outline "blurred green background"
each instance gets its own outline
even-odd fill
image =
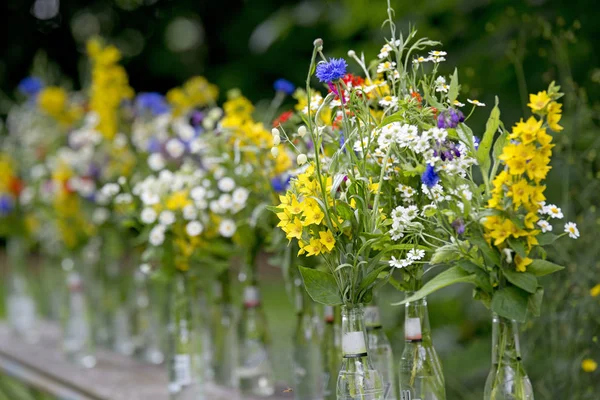
[[[522,346],[526,368],[533,382],[537,399],[600,399],[600,369],[590,373],[582,371],[581,360],[589,357],[600,363],[600,297],[591,297],[589,289],[600,282],[600,246],[596,243],[600,219],[600,161],[597,154],[600,150],[600,65],[600,12],[595,0],[553,1],[430,0],[404,1],[392,1],[399,29],[405,32],[414,24],[422,35],[441,41],[448,54],[442,73],[449,74],[457,65],[464,92],[459,99],[476,98],[490,105],[499,95],[503,121],[508,127],[526,113],[527,93],[543,90],[555,79],[565,91],[563,124],[564,131],[557,135],[553,167],[548,182],[548,201],[561,205],[567,220],[576,220],[582,235],[577,241],[561,241],[549,256],[568,268],[547,279],[542,317],[523,327]],[[9,0],[0,14],[1,51],[0,66],[0,114],[5,114],[11,104],[18,81],[31,72],[44,76],[47,83],[80,88],[85,71],[83,53],[85,40],[96,34],[121,47],[132,86],[138,91],[164,91],[199,73],[220,86],[223,92],[238,86],[253,102],[271,98],[273,80],[282,77],[299,84],[304,81],[314,38],[324,38],[326,55],[341,57],[350,49],[364,53],[368,60],[376,55],[388,30],[382,27],[386,9],[385,0],[362,0],[312,1],[285,0]],[[480,304],[470,301],[470,288],[457,286],[432,296],[429,303],[435,343],[444,364],[449,399],[481,399],[485,378],[490,366],[490,314]],[[294,321],[291,304],[280,300],[285,297],[277,270],[267,269],[265,276],[265,302],[271,322],[279,381],[291,382],[290,343]],[[388,287],[382,300],[384,320],[397,355],[402,351],[402,309],[386,305],[403,296]],[[482,128],[488,112],[478,109],[473,126]]]

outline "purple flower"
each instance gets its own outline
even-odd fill
[[[280,175],[276,177],[272,178],[271,183],[272,186],[275,191],[276,192],[281,193],[287,190],[288,189],[291,176],[286,174],[284,175]]]
[[[295,87],[293,83],[285,79],[281,78],[282,79],[277,79],[274,83],[274,89],[279,92],[282,92],[288,95],[292,95],[294,93]]]
[[[160,141],[156,138],[153,137],[149,139],[147,146],[147,151],[151,153],[156,153],[161,152],[162,148],[162,145]]]
[[[37,95],[42,89],[44,85],[41,79],[36,77],[28,77],[21,80],[17,87],[18,91],[24,95],[29,97]]]
[[[473,136],[474,147],[476,151],[479,147],[480,143],[480,138],[476,136]]]
[[[204,113],[200,111],[196,110],[194,110],[191,115],[190,118],[190,124],[194,126],[200,126],[204,118]]]
[[[421,179],[422,183],[426,185],[427,187],[431,188],[436,185],[439,181],[440,179],[438,175],[435,171],[434,167],[428,164],[424,173],[422,174]]]
[[[459,219],[454,220],[451,224],[454,229],[458,235],[462,235],[465,231],[465,226],[464,222],[462,218],[457,218]]]
[[[153,92],[148,93],[140,93],[136,98],[135,102],[135,106],[136,110],[141,113],[146,111],[156,116],[169,112],[170,108],[165,99],[161,94]]]
[[[438,116],[437,120],[437,124],[438,128],[443,129],[456,128],[460,122],[464,122],[465,118],[463,113],[459,110],[451,108],[447,110],[442,112]]]
[[[7,215],[13,210],[14,206],[14,202],[11,196],[7,194],[3,194],[5,195],[0,196],[0,216],[5,216]]]
[[[340,79],[346,75],[347,64],[345,60],[341,58],[339,59],[331,58],[328,62],[323,61],[318,64],[316,68],[316,75],[319,80],[324,83],[328,83],[336,81]]]

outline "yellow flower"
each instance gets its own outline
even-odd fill
[[[305,218],[303,222],[303,226],[308,226],[312,224],[320,225],[324,217],[324,213],[323,212],[318,204],[314,206],[305,208],[303,214]]]
[[[526,165],[525,169],[528,177],[534,181],[538,182],[546,178],[546,177],[551,167],[548,165],[551,159],[542,157],[537,153]]]
[[[587,359],[582,360],[581,367],[583,371],[590,373],[596,371],[597,367],[597,363],[592,359],[587,358]]]
[[[319,232],[320,240],[321,243],[330,253],[334,247],[336,242],[331,231],[327,230],[326,232],[323,231]]]
[[[548,125],[552,130],[556,132],[560,132],[564,128],[558,124],[562,116],[562,109],[561,111],[562,105],[556,102],[551,102],[548,108],[548,112],[547,119]]]
[[[313,238],[308,242],[310,243],[303,248],[307,253],[307,256],[319,255],[321,253],[322,249],[322,245],[319,239]]]
[[[516,255],[515,260],[516,270],[519,272],[524,272],[526,271],[526,267],[533,262],[533,260],[527,257],[523,258],[519,255]]]
[[[286,210],[295,215],[300,213],[304,211],[305,208],[303,203],[298,201],[296,197],[294,196],[291,202],[286,208]]]
[[[299,240],[302,238],[303,227],[302,223],[299,218],[294,218],[293,222],[291,222],[284,227],[284,231],[286,231],[286,236],[290,241],[293,237]]]
[[[503,220],[497,217],[488,217],[487,221],[484,224],[485,228],[489,231],[490,238],[494,239],[494,245],[498,246],[504,242],[507,238],[518,231],[517,227],[515,226],[513,222],[507,219]]]
[[[250,117],[253,111],[254,111],[254,107],[250,101],[246,97],[242,96],[238,96],[233,99],[226,102],[223,107],[224,110],[227,115],[235,115],[239,116]]]
[[[521,204],[525,204],[529,202],[532,192],[532,188],[525,179],[520,179],[515,183],[513,183],[510,187],[509,191],[507,192],[507,196],[512,197],[513,201],[514,208],[517,209]]]
[[[524,224],[526,228],[530,229],[534,229],[535,225],[533,224],[539,220],[539,216],[534,212],[528,212],[525,217]]]
[[[596,284],[593,288],[590,289],[590,294],[592,297],[596,297],[600,295],[600,284]]]
[[[173,193],[170,195],[166,202],[166,208],[170,210],[176,211],[177,210],[181,210],[185,207],[192,204],[192,203],[188,196],[188,192],[184,190]]]
[[[285,208],[282,212],[276,213],[276,214],[280,221],[277,226],[278,227],[282,227],[282,228],[288,224],[292,219],[291,213],[286,209]]]
[[[509,136],[510,139],[519,139],[522,143],[527,144],[533,142],[536,138],[537,131],[542,128],[542,120],[538,121],[535,117],[531,117],[525,122],[521,119],[513,128],[512,132]]]
[[[66,91],[60,87],[50,86],[43,89],[38,95],[37,100],[40,108],[46,113],[57,120],[60,119],[62,114],[66,111],[68,98]]]
[[[552,141],[552,136],[548,134],[547,133],[545,128],[541,128],[543,129],[538,130],[536,134],[537,136],[536,138],[538,142],[542,145],[542,147],[550,145]]]
[[[537,94],[530,94],[530,103],[527,104],[533,112],[538,112],[544,110],[551,100],[546,91],[542,91]]]

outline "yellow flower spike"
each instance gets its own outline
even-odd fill
[[[548,165],[550,161],[550,158],[541,157],[538,153],[525,165],[525,170],[529,179],[539,182],[545,178],[552,167]]]
[[[335,245],[336,241],[331,231],[327,230],[328,231],[323,231],[319,232],[320,240],[321,244],[329,251],[327,252],[331,252]]]
[[[525,179],[519,179],[517,182],[512,184],[507,192],[507,196],[512,197],[513,201],[514,208],[517,209],[522,204],[528,203],[530,199],[532,191],[532,188]]]
[[[516,270],[519,272],[524,272],[526,271],[526,267],[534,261],[531,258],[527,257],[524,258],[519,255],[515,255],[515,262]]]
[[[558,132],[562,131],[563,127],[558,124],[562,116],[562,104],[555,102],[551,102],[548,108],[548,112],[547,119],[548,125],[553,131]]]
[[[596,284],[593,288],[590,289],[590,296],[595,297],[599,296],[600,294],[600,284]]]
[[[315,256],[320,254],[322,250],[322,245],[320,241],[320,239],[312,238],[311,237],[309,244],[303,248],[307,251],[307,256]]]
[[[529,229],[534,229],[535,225],[533,224],[539,220],[539,216],[534,212],[528,212],[526,216],[524,222],[525,227]]]
[[[298,218],[294,218],[293,222],[288,223],[285,227],[284,230],[287,234],[286,233],[286,238],[290,240],[293,238],[300,240],[302,237],[303,230],[303,226],[301,220]]]
[[[583,360],[582,359],[581,367],[584,372],[591,373],[595,371],[596,371],[598,365],[597,364],[593,359],[588,358]]]
[[[521,119],[513,128],[512,132],[509,136],[510,139],[519,139],[523,144],[527,144],[533,142],[536,138],[536,134],[538,130],[542,128],[542,120],[538,121],[535,117],[531,117],[525,122]]]
[[[537,94],[530,94],[530,103],[528,103],[528,107],[530,107],[532,111],[538,113],[543,111],[550,102],[551,100],[546,91],[542,91]]]

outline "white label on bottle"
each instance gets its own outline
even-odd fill
[[[408,340],[422,340],[421,323],[420,318],[407,318],[405,325],[405,338]]]
[[[369,306],[365,308],[364,316],[365,320],[365,323],[367,327],[376,327],[381,325],[380,320],[379,310],[377,306]]]
[[[174,358],[174,366],[176,381],[180,386],[186,386],[192,384],[191,356],[187,354],[177,354]]]
[[[349,354],[359,354],[366,353],[367,349],[363,332],[361,331],[357,331],[353,332],[347,332],[343,334],[342,339],[342,350],[344,355]]]
[[[247,306],[251,306],[256,305],[260,303],[260,296],[258,288],[254,286],[248,286],[244,288],[244,302]]]

